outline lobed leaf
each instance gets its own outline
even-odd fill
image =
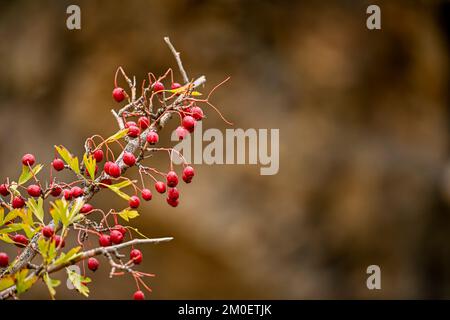
[[[128,222],[130,220],[128,219],[133,219],[139,216],[139,215],[138,211],[134,210],[125,209],[118,213],[119,216],[123,219]]]

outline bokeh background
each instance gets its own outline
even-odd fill
[[[141,269],[158,275],[149,282],[154,291],[150,299],[241,298],[450,298],[450,270],[449,63],[449,1],[433,1],[164,1],[19,1],[0,1],[0,172],[2,177],[18,175],[20,159],[25,152],[34,152],[40,162],[51,162],[54,144],[62,144],[81,155],[83,139],[97,132],[107,137],[117,129],[109,109],[118,107],[111,97],[114,72],[121,64],[129,74],[143,80],[149,70],[159,75],[176,64],[162,39],[168,34],[181,54],[190,78],[205,74],[208,80],[205,92],[230,75],[232,79],[216,93],[212,101],[239,128],[280,128],[280,172],[274,176],[261,176],[257,165],[197,165],[194,184],[182,187],[182,204],[176,209],[169,207],[161,196],[142,207],[141,216],[134,224],[148,236],[175,236],[175,242],[143,247],[144,259]],[[97,299],[128,299],[134,291],[134,281],[129,277],[110,279],[105,267],[92,276],[91,297]],[[382,31],[370,31],[365,27],[368,4],[380,4],[382,13]],[[372,264],[380,265],[382,273],[382,290],[369,291],[366,287],[366,267]],[[66,28],[66,7],[78,3],[82,14],[82,30],[73,32]],[[123,202],[112,194],[104,193],[94,198],[93,205],[106,209],[123,207]],[[208,109],[204,128],[228,128],[215,113]],[[21,297],[28,299],[48,299],[46,288],[40,284]],[[64,282],[56,295],[61,299],[80,299],[80,295],[65,288]],[[167,159],[155,159],[155,165],[164,168]],[[170,145],[168,129],[162,142]]]

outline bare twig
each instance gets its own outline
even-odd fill
[[[184,68],[180,57],[180,53],[176,51],[176,50],[172,44],[169,37],[164,37],[164,41],[166,42],[173,54],[177,62],[181,74],[183,78],[184,84],[188,84],[189,83],[189,79],[186,72]]]

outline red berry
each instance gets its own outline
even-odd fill
[[[142,262],[143,256],[140,250],[136,249],[132,249],[130,253],[130,260],[133,260],[133,263],[136,264],[140,264]]]
[[[18,209],[24,207],[25,203],[25,200],[20,196],[15,196],[12,201],[12,206],[14,209]]]
[[[53,238],[53,241],[55,241],[55,246],[58,247],[63,248],[65,245],[65,241],[61,236],[57,235],[56,234]]]
[[[174,90],[175,90],[181,87],[181,84],[174,82],[173,84],[172,82],[171,89]]]
[[[196,124],[196,120],[191,116],[188,115],[184,117],[182,121],[182,126],[187,130],[190,132],[192,132],[193,131]]]
[[[166,198],[167,203],[173,207],[177,207],[179,203],[179,200],[177,199]]]
[[[35,164],[35,159],[34,155],[30,154],[25,154],[22,158],[22,164],[26,166],[33,166],[34,162]]]
[[[120,176],[121,172],[121,170],[119,166],[115,163],[111,163],[109,167],[109,175],[115,178],[118,178]]]
[[[9,258],[7,254],[3,252],[0,252],[0,267],[3,268],[7,267],[9,263]]]
[[[33,197],[39,197],[41,194],[41,188],[37,185],[29,185],[27,189],[28,194]]]
[[[155,92],[159,92],[163,90],[164,90],[164,85],[160,82],[158,81],[154,83],[153,87],[153,91]]]
[[[123,156],[123,160],[126,165],[130,167],[135,165],[134,164],[136,163],[136,159],[134,155],[133,154],[129,152],[125,152]]]
[[[87,204],[84,204],[80,210],[80,213],[86,214],[92,211],[93,210],[93,206],[91,204],[85,203]]]
[[[142,192],[142,198],[147,201],[150,201],[152,198],[152,192],[148,189],[143,189]]]
[[[178,182],[178,177],[175,171],[169,171],[166,178],[167,178],[167,184],[169,187],[173,187],[177,186]]]
[[[70,200],[72,199],[72,194],[70,189],[65,189],[64,192],[64,196],[65,200],[69,201]]]
[[[127,133],[129,137],[135,138],[139,136],[140,132],[140,131],[139,127],[135,126],[130,126],[128,129],[128,133]]]
[[[54,230],[52,226],[48,225],[43,227],[42,232],[43,236],[47,238],[51,238],[54,234]]]
[[[191,108],[192,117],[196,120],[198,121],[202,120],[204,116],[203,112],[201,108],[197,106],[195,106]]]
[[[1,184],[0,187],[0,194],[3,196],[7,196],[9,193],[8,189],[8,185],[6,184]]]
[[[154,131],[150,131],[147,136],[146,139],[149,144],[153,145],[157,143],[159,139],[159,138],[158,134]]]
[[[109,235],[106,235],[104,234],[99,237],[99,242],[100,246],[105,247],[110,246],[111,244],[111,240]]]
[[[136,122],[132,121],[129,121],[125,123],[124,127],[127,128],[131,127],[132,126],[137,126]]]
[[[112,164],[114,163],[110,161],[106,161],[108,162],[105,162],[104,167],[104,172],[108,174],[109,176],[109,171],[111,164]]]
[[[189,133],[188,129],[187,131],[183,126],[178,126],[176,129],[176,133],[179,139],[179,140],[183,140]]]
[[[138,208],[140,204],[140,199],[136,196],[131,196],[129,200],[129,206],[132,208]]]
[[[23,247],[29,244],[28,238],[21,234],[17,234],[13,236],[12,239],[15,243],[15,245],[19,247]]]
[[[127,229],[121,225],[117,224],[114,228],[116,230],[117,230],[123,234],[121,235],[124,235],[125,236],[127,232]]]
[[[62,188],[58,186],[56,186],[52,187],[52,188],[51,192],[50,192],[52,196],[57,197],[61,194],[62,190]]]
[[[110,238],[112,243],[116,244],[120,244],[123,240],[124,236],[119,230],[112,230],[110,233]]]
[[[155,183],[155,188],[157,191],[157,192],[162,194],[166,192],[166,186],[163,182],[159,181]]]
[[[177,188],[172,188],[168,190],[168,198],[172,200],[176,200],[179,199],[179,192]]]
[[[188,176],[183,173],[182,178],[184,182],[188,184],[192,182],[192,178]]]
[[[122,88],[118,87],[117,87],[113,89],[112,94],[113,97],[116,102],[120,102],[124,100],[125,96],[125,92]]]
[[[84,193],[83,189],[77,186],[73,186],[75,187],[72,187],[70,191],[73,197],[77,198],[78,197],[82,196]]]
[[[97,270],[99,266],[99,262],[96,258],[92,257],[88,259],[88,267],[91,271],[95,271]]]
[[[150,122],[149,118],[145,117],[140,117],[138,120],[138,126],[143,130],[147,129],[149,127],[150,123]]]
[[[186,166],[183,171],[183,176],[184,174],[187,178],[191,178],[195,176],[194,168],[190,166]]]
[[[133,296],[133,299],[136,300],[144,300],[145,298],[145,296],[143,292],[139,290],[135,292]]]
[[[103,160],[104,155],[103,150],[99,149],[94,151],[93,156],[98,164],[100,162]]]
[[[57,158],[53,160],[52,163],[53,168],[57,171],[59,171],[63,170],[65,166],[63,161],[61,159]]]

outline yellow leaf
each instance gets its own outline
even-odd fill
[[[29,166],[22,166],[22,170],[21,174],[19,178],[18,184],[21,185],[25,183],[29,180],[34,176],[35,176],[40,172],[43,167],[43,165],[42,164],[38,164],[30,170]]]
[[[135,210],[130,210],[126,209],[122,211],[117,214],[123,219],[128,222],[129,220],[135,218],[139,216],[139,213]]]
[[[63,159],[69,166],[72,170],[78,174],[80,174],[79,162],[77,157],[72,156],[70,152],[63,146],[55,146],[55,148],[59,154]]]

